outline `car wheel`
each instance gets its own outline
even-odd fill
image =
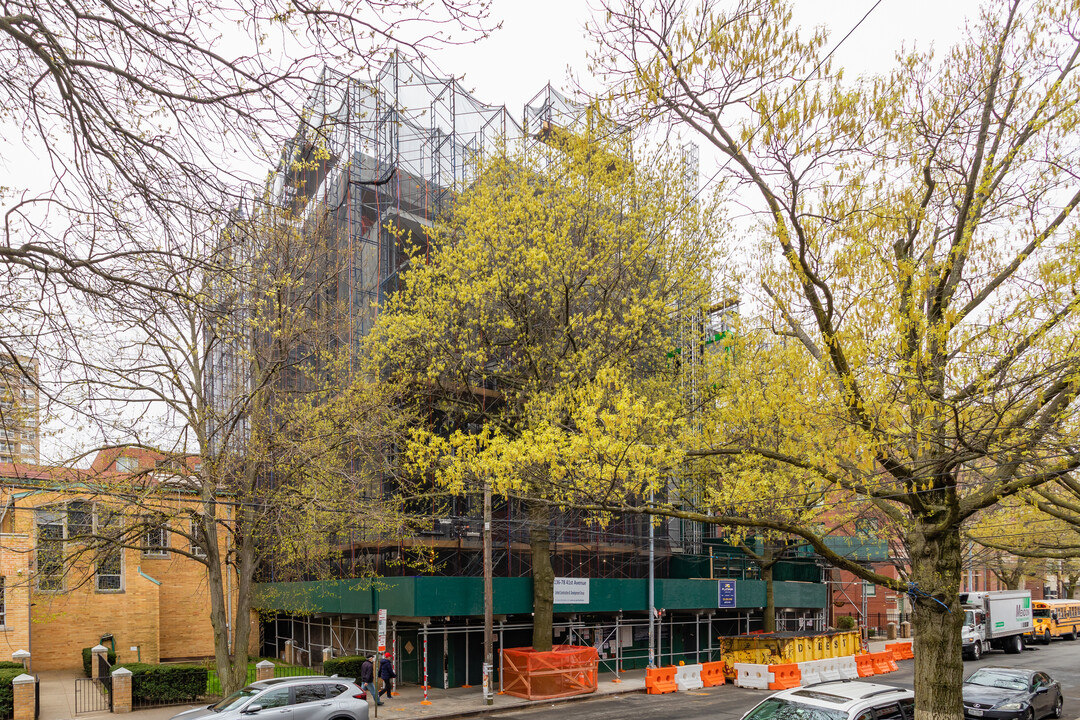
[[[1071,632],[1065,636],[1067,640],[1073,641],[1077,639],[1078,635],[1077,630],[1077,626],[1073,626]]]
[[[1046,629],[1043,634],[1041,640],[1042,644],[1047,645],[1051,644],[1051,635],[1049,629]]]
[[[1034,709],[1029,707],[1023,716],[1022,715],[1023,720],[1035,720]]]
[[[982,653],[982,647],[980,642],[976,641],[973,646],[971,653],[972,660],[977,661],[981,659]]]
[[[1063,714],[1063,698],[1061,694],[1059,694],[1054,706],[1053,713],[1053,718],[1061,718]]]

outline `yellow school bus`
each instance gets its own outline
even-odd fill
[[[1032,638],[1048,645],[1053,637],[1063,637],[1069,640],[1077,639],[1080,628],[1080,600],[1053,599],[1032,601],[1033,617]]]

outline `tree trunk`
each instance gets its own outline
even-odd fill
[[[229,636],[229,618],[224,575],[227,570],[222,564],[219,549],[216,543],[216,530],[213,526],[213,522],[205,522],[200,517],[198,521],[204,526],[203,536],[206,540],[205,556],[207,571],[207,580],[210,602],[210,616],[214,637],[215,663],[223,695],[228,695],[244,686],[244,681],[237,685],[230,657]]]
[[[772,563],[762,564],[762,578],[765,582],[766,599],[765,604],[763,622],[763,630],[767,633],[771,633],[776,632],[776,620],[774,586],[773,574],[774,564]]]
[[[550,520],[550,508],[544,504],[534,503],[529,506],[530,528],[530,544],[532,563],[534,615],[533,620],[533,649],[537,651],[550,651],[552,647],[553,598],[554,573],[551,565],[549,524]]]
[[[918,519],[909,539],[912,563],[912,580],[916,597],[913,604],[915,712],[915,720],[963,720],[961,687],[963,680],[963,671],[961,631],[964,614],[960,606],[958,594],[962,563],[962,546],[958,527],[936,532],[929,523]]]
[[[249,532],[238,532],[233,535],[238,545],[233,550],[235,558],[236,578],[235,602],[232,622],[233,634],[231,665],[229,670],[230,684],[235,683],[234,691],[240,689],[247,683],[248,647],[251,634],[251,612],[252,588],[256,562],[253,535]],[[237,529],[254,527],[254,511],[249,507],[238,509],[237,514],[241,521],[236,524]],[[229,568],[226,564],[225,573],[229,573]]]

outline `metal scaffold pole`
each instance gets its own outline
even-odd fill
[[[484,698],[487,705],[493,705],[493,696],[491,678],[493,663],[493,591],[492,568],[492,523],[491,492],[490,483],[485,482],[484,489],[483,551],[484,559],[484,652],[482,685]]]

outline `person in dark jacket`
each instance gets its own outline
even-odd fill
[[[374,667],[373,658],[366,658],[361,665],[360,674],[360,679],[362,687],[367,694],[380,705],[382,704],[379,700],[376,691],[374,681]]]
[[[391,681],[396,675],[392,664],[390,652],[386,652],[380,663],[378,674],[383,686],[379,689],[379,697],[380,701],[383,693],[385,693],[387,698],[391,697],[391,692],[392,688]]]

